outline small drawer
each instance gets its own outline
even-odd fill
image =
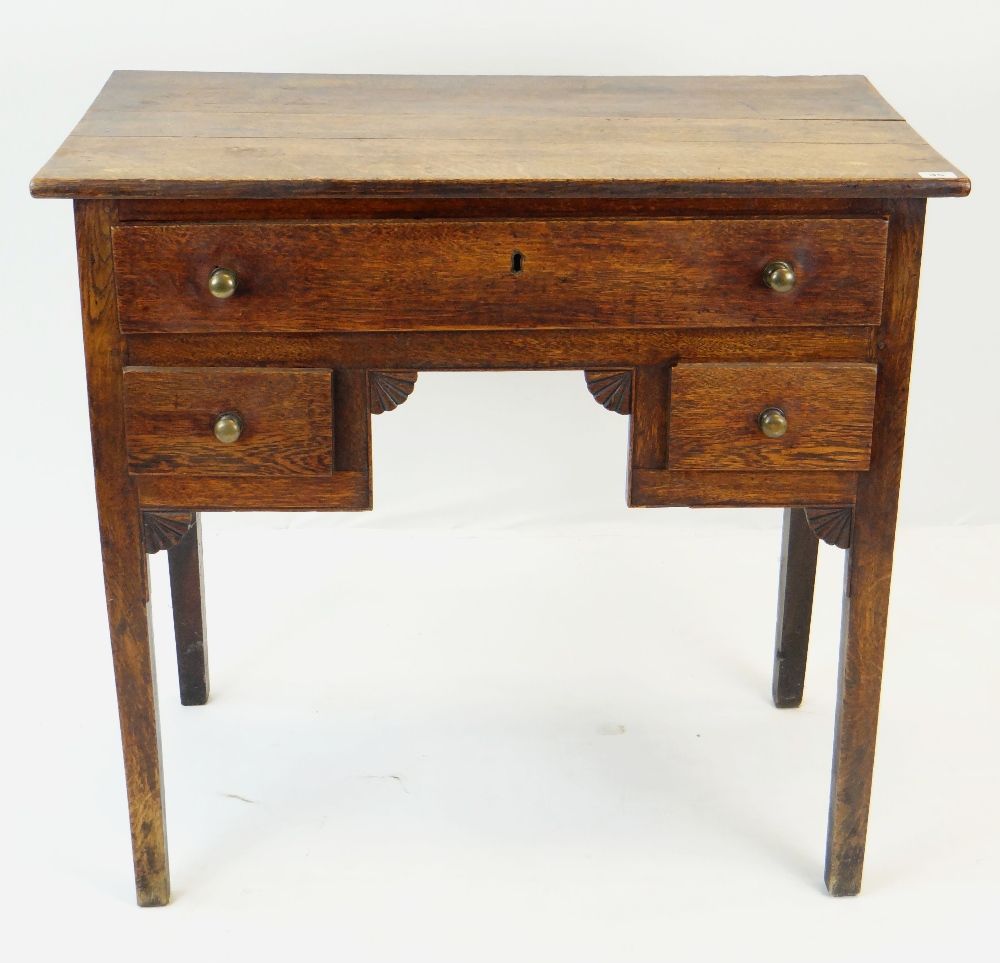
[[[668,468],[680,470],[867,470],[870,458],[877,370],[876,365],[853,363],[818,364],[680,364],[671,372],[668,432]],[[771,413],[762,426],[762,414]]]
[[[333,425],[332,376],[329,370],[194,369],[130,367],[124,370],[125,421],[129,466],[133,474],[180,473],[198,475],[319,475],[333,472]]]
[[[125,224],[114,227],[113,242],[120,322],[124,332],[300,332],[572,327],[876,325],[880,322],[888,223],[879,217],[796,218],[483,220],[395,219],[360,221]],[[765,268],[781,261],[789,268],[770,288],[764,281]],[[227,272],[209,285],[214,271]]]

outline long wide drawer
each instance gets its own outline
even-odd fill
[[[668,430],[668,468],[672,470],[867,470],[870,459],[877,374],[876,365],[855,363],[828,363],[824,364],[679,364],[671,373]]]
[[[203,476],[249,474],[282,475],[319,475],[333,472],[333,422],[332,377],[330,370],[198,369],[129,367],[124,370],[125,421],[129,466],[134,474],[178,473]]]
[[[654,326],[877,325],[880,320],[887,234],[886,220],[875,217],[848,218],[726,218],[712,219],[406,220],[126,224],[114,227],[113,240],[120,323],[125,332],[280,332],[424,329]],[[785,261],[795,273],[791,289],[779,292],[764,284],[764,268],[776,261]],[[231,283],[210,289],[210,276],[221,268]]]

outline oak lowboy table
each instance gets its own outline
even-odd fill
[[[627,497],[631,506],[780,506],[785,507],[773,687],[777,707],[798,706],[802,695],[819,537],[847,549],[840,676],[826,862],[826,885],[835,896],[859,892],[866,835],[926,197],[968,194],[969,180],[927,145],[862,77],[710,78],[333,76],[118,72],[31,186],[34,196],[74,198],[97,496],[139,904],[158,905],[170,899],[149,623],[147,552],[168,551],[182,702],[200,705],[208,696],[198,513],[215,510],[365,510],[372,505],[370,417],[405,402],[421,370],[579,369],[600,404],[631,419]]]

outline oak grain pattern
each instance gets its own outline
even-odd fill
[[[670,374],[670,368],[662,364],[641,366],[635,369],[629,443],[630,453],[629,468],[650,469],[661,469],[666,467],[667,459]]]
[[[345,367],[334,371],[335,452],[335,467],[337,472],[359,472],[370,478],[372,470],[370,389],[365,368]]]
[[[144,508],[161,509],[180,503],[199,511],[362,511],[372,509],[372,499],[369,473],[362,471],[337,471],[329,475],[228,475],[150,474],[136,476],[139,501]]]
[[[289,332],[342,330],[459,329],[473,327],[670,326],[696,323],[701,326],[875,325],[880,317],[886,226],[883,218],[718,219],[500,221],[394,220],[281,224],[271,222],[175,225],[131,225],[116,227],[114,239],[121,325],[126,332]],[[779,258],[792,263],[798,279],[791,292],[778,295],[762,282],[764,266]],[[239,278],[235,295],[225,299],[212,297],[207,278],[217,266],[234,270]],[[521,253],[520,271],[511,270],[514,252]]]
[[[203,369],[165,369],[130,367],[124,371],[125,415],[129,463],[131,473],[228,474],[254,473],[276,475],[328,474],[333,471],[333,427],[331,371],[315,370]],[[225,412],[237,412],[244,428],[237,442],[223,445],[213,434],[214,421]]]
[[[770,143],[922,145],[924,140],[905,122],[878,120],[762,118],[684,118],[649,116],[567,116],[524,113],[491,115],[391,110],[362,113],[338,112],[335,106],[324,112],[270,112],[234,110],[230,113],[183,110],[90,111],[72,131],[77,138],[134,138],[230,140],[241,144],[249,140],[369,140],[395,142],[427,139],[430,131],[438,142],[489,142],[514,146],[580,143],[599,147],[613,140],[654,148],[666,143],[766,144]]]
[[[135,365],[196,367],[237,365],[293,368],[397,369],[411,368],[426,371],[493,369],[518,370],[574,370],[659,365],[672,359],[690,362],[769,362],[778,357],[791,361],[866,361],[874,358],[873,328],[856,326],[804,326],[798,327],[646,329],[529,329],[457,331],[345,332],[273,335],[245,334],[235,337],[217,333],[168,335],[156,334],[130,335],[127,340],[130,363]]]
[[[968,180],[910,129],[863,77],[474,77],[208,74],[208,73],[115,72],[85,117],[31,184],[34,196],[188,197],[391,196],[844,196],[944,195],[969,193]],[[949,171],[956,177],[925,180],[919,171]]]
[[[210,222],[278,220],[294,221],[404,218],[499,219],[613,218],[688,217],[704,218],[737,217],[823,216],[835,217],[866,216],[884,217],[883,205],[876,199],[860,197],[838,198],[703,198],[529,197],[518,196],[441,198],[437,197],[388,198],[378,197],[306,197],[271,199],[125,199],[118,203],[118,222]]]
[[[629,507],[805,507],[815,504],[853,504],[858,473],[847,471],[689,471],[632,467],[629,477]]]
[[[142,906],[165,905],[170,899],[170,892],[154,662],[149,604],[147,557],[143,541],[138,494],[128,470],[122,402],[122,364],[125,347],[118,326],[110,230],[115,216],[113,203],[83,201],[74,205],[96,490],[110,634],[124,757],[137,901]]]
[[[113,72],[91,109],[118,115],[152,109],[191,110],[228,115],[234,113],[286,114],[290,111],[326,114],[332,111],[364,117],[397,114],[469,115],[479,120],[493,116],[585,117],[746,118],[872,120],[902,120],[863,76],[734,77],[628,76],[424,75],[293,74],[131,71]]]
[[[725,144],[709,140],[677,142],[568,141],[561,143],[519,143],[425,138],[413,144],[393,139],[243,138],[222,139],[135,137],[93,137],[72,135],[31,183],[32,196],[186,197],[421,196],[495,196],[724,197],[765,196],[788,197],[960,196],[970,193],[969,180],[930,146],[907,142],[843,144],[774,140]],[[919,171],[946,171],[956,176],[943,179],[922,179]],[[120,172],[132,169],[139,176],[124,178]]]
[[[859,475],[850,547],[846,554],[838,690],[825,873],[827,888],[832,895],[855,895],[861,887],[874,763],[895,536],[926,204],[922,201],[898,201],[891,204],[884,314],[878,334],[881,345],[870,470]]]
[[[748,469],[807,470],[831,469],[863,471],[869,467],[877,369],[875,365],[848,364],[679,364],[671,374],[668,468],[686,470],[744,470]],[[787,416],[788,430],[779,438],[765,437],[757,421],[763,409],[778,408]]]

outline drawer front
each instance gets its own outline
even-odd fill
[[[645,326],[877,325],[880,319],[886,247],[886,221],[879,217],[839,218],[580,220],[393,220],[119,225],[113,231],[120,323],[125,332],[296,331]],[[763,284],[764,267],[780,259],[794,268],[795,285],[781,294]],[[217,267],[235,271],[236,293],[222,299],[209,292],[209,277]]]
[[[680,470],[747,470],[760,469],[861,471],[869,467],[877,370],[876,365],[848,363],[823,364],[680,364],[671,373],[668,433],[668,468]],[[760,425],[761,414],[769,409],[779,410],[788,425],[781,437],[768,437]]]
[[[247,474],[282,475],[319,475],[333,472],[333,416],[331,371],[321,370],[207,369],[129,368],[124,373],[126,435],[130,470],[135,474],[183,473],[203,476]],[[215,433],[216,421],[224,414],[236,415],[242,428],[236,441],[220,442]]]

